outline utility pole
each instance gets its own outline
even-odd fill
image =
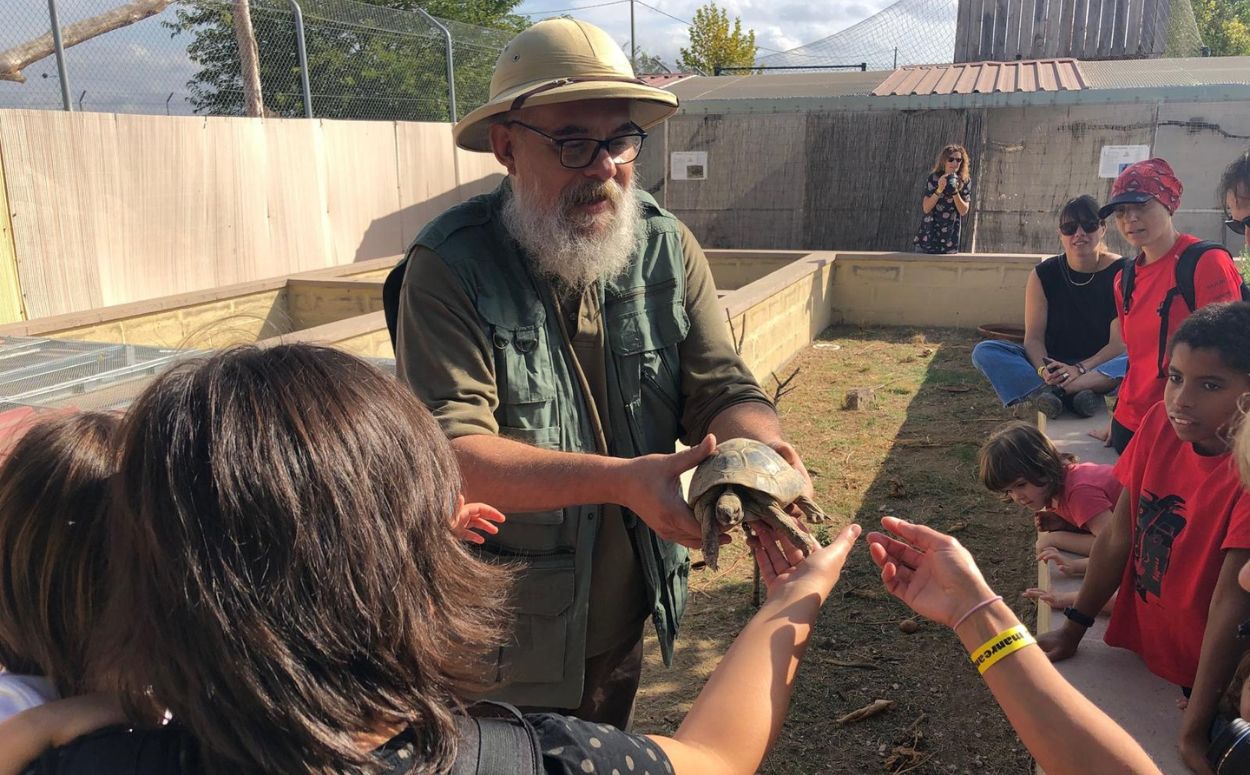
[[[630,59],[632,68],[636,74],[637,69],[636,56],[637,51],[635,37],[635,15],[634,0],[630,0],[630,32],[631,54]]]

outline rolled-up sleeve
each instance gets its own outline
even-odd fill
[[[709,263],[698,241],[685,225],[680,224],[686,280],[686,309],[691,325],[687,337],[679,346],[681,369],[681,389],[685,400],[682,417],[683,443],[693,445],[703,438],[714,418],[728,407],[745,402],[759,402],[772,405],[734,346],[724,307],[719,301]]]
[[[401,292],[396,349],[398,375],[432,412],[449,438],[478,434],[499,434],[494,412],[498,405],[497,385],[490,350],[473,304],[442,259],[432,251],[419,247],[412,251]]]

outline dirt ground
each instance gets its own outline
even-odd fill
[[[832,531],[853,520],[872,530],[883,514],[897,515],[953,533],[971,550],[990,583],[1032,627],[1035,607],[1018,595],[1035,580],[1032,520],[987,492],[976,481],[976,450],[989,431],[1010,418],[969,360],[976,335],[953,330],[834,327],[801,354],[779,376],[799,370],[779,404],[784,427],[812,473],[818,501],[833,518]],[[910,612],[885,592],[861,539],[819,620],[798,679],[793,703],[781,736],[762,773],[1029,773],[1032,762],[969,662],[957,639],[946,629],[923,620],[912,635],[898,629]],[[752,613],[752,565],[737,542],[722,553],[720,573],[704,570],[692,574],[691,595],[673,669],[662,667],[655,644],[650,642],[634,729],[646,732],[673,731],[724,651]],[[840,728],[834,720],[879,698],[895,701],[889,711]],[[876,402],[865,410],[842,409],[847,389],[874,388]]]

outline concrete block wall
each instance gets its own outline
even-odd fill
[[[286,288],[287,304],[291,317],[291,330],[305,329],[340,320],[382,310],[382,296],[383,282],[379,280],[364,280],[354,277],[340,280],[322,279],[289,280]]]
[[[973,208],[965,224],[963,250],[981,253],[1058,253],[1057,214],[1065,200],[1087,193],[1105,202],[1113,180],[1098,177],[1098,163],[1103,145],[1146,145],[1173,164],[1187,189],[1176,223],[1183,230],[1236,247],[1237,239],[1223,228],[1213,189],[1224,166],[1250,144],[1250,111],[1235,102],[1166,102],[1159,100],[1124,103],[914,110],[837,110],[766,114],[676,115],[639,159],[643,183],[665,207],[686,222],[705,247],[763,249],[908,250],[920,220],[924,181],[941,146],[953,142],[967,146],[972,160]],[[705,151],[708,155],[706,180],[670,181],[666,162],[675,151]],[[1129,249],[1112,227],[1109,243],[1123,253]]]
[[[860,325],[931,326],[975,328],[980,324],[998,322],[1022,324],[1024,291],[1028,274],[1043,255],[977,255],[925,256],[913,254],[839,252],[835,264],[835,276],[830,288],[833,321]]]

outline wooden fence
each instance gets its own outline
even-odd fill
[[[1171,0],[959,0],[955,54],[955,62],[994,61],[1067,57],[1090,60],[1101,59],[1156,57],[1163,53],[1166,43]]]
[[[421,226],[443,209],[494,186],[504,172],[490,155],[460,152],[453,147],[450,124],[286,119],[178,117],[0,109],[0,205],[7,204],[0,212],[0,322],[68,313],[401,254]]]

